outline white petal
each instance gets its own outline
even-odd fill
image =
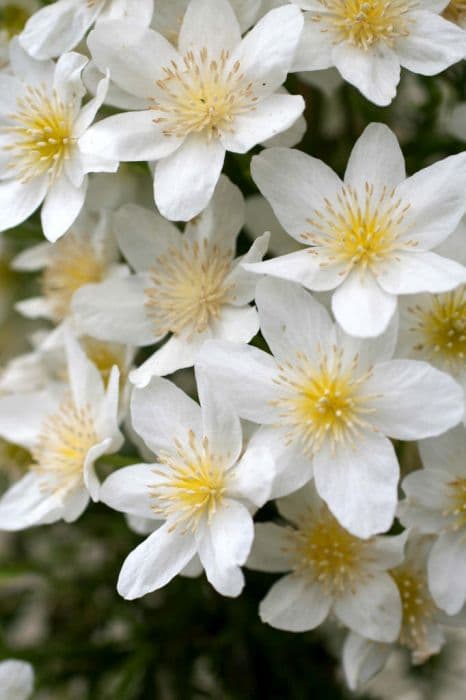
[[[109,117],[98,122],[88,129],[80,139],[79,145],[83,152],[119,161],[148,161],[166,157],[175,151],[179,146],[180,140],[174,137],[168,137],[163,134],[164,126],[154,123],[154,113],[149,110],[122,113]]]
[[[256,335],[259,330],[259,318],[255,308],[248,306],[238,308],[230,306],[225,306],[222,310],[220,317],[211,323],[211,330],[212,338],[217,338],[228,341],[247,343]],[[200,350],[203,348],[201,344]]]
[[[369,270],[364,275],[356,268],[332,295],[332,309],[338,322],[347,334],[359,337],[376,337],[385,331],[395,312],[397,302],[396,297],[383,290]]]
[[[271,522],[261,523],[255,524],[255,535],[252,548],[246,564],[247,568],[270,573],[281,573],[291,570],[290,557],[285,553],[290,544],[290,538],[288,529]]]
[[[441,72],[451,65],[463,59],[466,55],[466,38],[464,30],[454,24],[431,12],[423,11],[412,11],[410,15],[410,29],[406,36],[397,42],[396,52],[402,66],[413,72],[423,75],[434,75]]]
[[[244,579],[239,567],[244,564],[250,551],[254,535],[253,519],[247,509],[241,503],[227,498],[212,517],[202,533],[196,533],[199,556],[209,581],[220,594],[228,596],[239,596],[244,584]]]
[[[464,195],[466,179],[466,153],[461,153],[442,160],[420,171],[409,178],[396,189],[397,195],[410,206],[405,218],[405,223],[409,232],[407,236],[419,242],[419,248],[423,250],[429,249],[439,244],[451,234],[458,225],[466,209],[466,201]]]
[[[254,146],[269,139],[283,132],[294,124],[303,111],[305,106],[303,98],[297,95],[274,94],[257,103],[253,109],[234,118],[234,127],[232,131],[223,133],[221,140],[226,150],[238,153],[246,153]]]
[[[329,613],[332,601],[323,591],[320,585],[308,583],[303,578],[290,575],[281,579],[274,584],[260,605],[259,612],[262,621],[278,629],[294,632],[303,632],[317,627],[323,622]]]
[[[242,306],[250,302],[254,297],[257,284],[259,277],[255,274],[246,270],[243,266],[261,260],[267,251],[270,236],[268,231],[256,239],[247,253],[237,260],[236,264],[226,279],[226,285],[233,285],[233,295],[230,301],[235,306]]]
[[[30,472],[6,491],[0,499],[0,530],[11,531],[16,531],[42,524],[54,523],[62,517],[63,504],[56,494],[43,491],[41,477],[36,473]]]
[[[34,683],[34,672],[32,667],[29,663],[14,659],[9,659],[0,663],[0,687],[5,694],[3,700],[28,700],[32,694]]]
[[[185,234],[191,240],[195,240],[200,243],[206,238],[212,245],[217,245],[224,249],[229,250],[234,247],[238,235],[244,224],[244,199],[240,189],[225,176],[221,175],[215,188],[214,194],[208,207],[197,217],[192,221],[188,222],[185,229]]]
[[[51,320],[55,320],[55,315],[49,301],[43,297],[35,297],[16,303],[14,309],[27,318],[33,319],[40,318],[46,318]]]
[[[333,43],[333,39],[330,33],[322,31],[320,26],[311,14],[304,14],[304,25],[296,51],[292,68],[293,72],[300,71],[312,71],[326,69],[333,65],[332,53]]]
[[[315,484],[318,492],[342,526],[358,537],[367,538],[375,534],[387,531],[392,524],[397,506],[397,488],[399,476],[399,468],[397,458],[391,442],[385,438],[372,433],[368,433],[356,438],[354,448],[350,445],[342,447],[333,452],[329,445],[324,445],[314,458],[314,468]]]
[[[141,388],[146,387],[152,377],[169,375],[180,369],[193,366],[195,362],[202,344],[203,340],[198,344],[196,337],[189,343],[184,337],[172,336],[158,348],[144,363],[130,373],[129,379],[136,387]]]
[[[374,186],[375,190],[379,191],[386,187],[390,189],[396,186],[406,179],[406,175],[404,157],[395,134],[385,124],[371,123],[364,131],[353,148],[345,174],[345,183],[355,188],[362,193],[367,183]]]
[[[47,241],[30,247],[23,251],[17,256],[13,260],[11,264],[12,269],[22,271],[37,271],[48,265],[49,262],[52,256],[52,246]]]
[[[419,450],[423,464],[426,469],[439,469],[446,470],[455,477],[465,472],[465,467],[464,456],[466,453],[466,430],[461,426],[439,437],[423,441],[419,443]]]
[[[173,531],[170,525],[165,524],[151,535],[135,549],[131,552],[124,562],[118,579],[117,590],[126,600],[133,600],[166,585],[188,564],[196,552],[196,548],[193,536],[189,533],[181,534],[178,529]]]
[[[381,670],[384,666],[390,653],[391,649],[388,645],[371,641],[351,631],[346,640],[343,649],[343,666],[347,683],[350,689],[354,691],[363,686]]]
[[[60,56],[56,64],[54,73],[53,86],[62,100],[67,104],[73,104],[77,107],[80,105],[82,97],[85,95],[86,91],[81,78],[81,74],[84,67],[89,59],[79,53],[71,52]]]
[[[242,450],[242,433],[240,421],[238,415],[225,397],[220,387],[214,383],[201,369],[195,373],[202,418],[203,434],[209,440],[209,447],[215,455],[223,456],[226,466],[230,466],[236,462]]]
[[[78,290],[73,297],[72,306],[73,313],[80,330],[98,339],[116,342],[127,343],[129,339],[134,346],[150,345],[158,340],[158,336],[154,332],[151,319],[147,316],[144,304],[145,300],[144,288],[148,285],[144,278],[135,275],[122,278],[111,278],[102,283],[94,285],[86,285]]]
[[[391,577],[385,573],[374,573],[364,583],[360,583],[354,592],[350,591],[342,598],[337,599],[334,608],[336,616],[352,630],[370,639],[381,642],[395,642],[400,632],[402,610],[400,597],[397,586]]]
[[[64,174],[59,179],[55,181],[46,196],[44,202],[41,212],[41,221],[45,237],[50,241],[54,242],[64,234],[75,221],[83,206],[87,189],[87,178],[84,179],[81,187],[75,187]]]
[[[70,523],[75,522],[83,513],[87,507],[90,501],[88,489],[80,487],[69,492],[63,500],[63,510],[62,517],[65,522]]]
[[[156,515],[151,506],[151,485],[154,480],[154,470],[157,465],[143,464],[137,464],[116,471],[109,475],[100,488],[99,500],[114,509],[127,514],[149,519],[155,519]]]
[[[155,453],[162,449],[173,450],[175,438],[185,442],[191,429],[197,436],[202,436],[201,411],[199,405],[189,397],[180,389],[168,380],[155,377],[148,386],[142,389],[134,389],[131,402],[131,412],[134,429],[144,440],[149,448]]]
[[[145,271],[155,264],[157,258],[165,253],[171,247],[175,247],[181,243],[180,234],[177,228],[156,212],[131,203],[123,206],[116,214],[114,218],[116,236],[122,253],[134,270],[138,271]]]
[[[389,262],[377,275],[377,280],[381,287],[389,294],[412,294],[426,292],[439,293],[451,290],[463,283],[466,283],[466,268],[454,261],[431,252],[400,253],[396,260]]]
[[[429,588],[436,604],[449,615],[454,615],[462,609],[466,601],[466,545],[463,531],[441,534],[431,550],[428,561],[428,572]]]
[[[88,405],[96,408],[104,396],[104,387],[101,375],[97,368],[90,360],[71,332],[66,332],[65,337],[66,356],[67,360],[68,376],[72,397],[75,404],[78,409],[82,408]]]
[[[210,60],[217,60],[223,50],[230,51],[241,41],[241,33],[237,18],[228,0],[191,0],[185,13],[179,34],[178,43],[180,53],[184,54],[188,51],[193,50],[197,51],[204,47],[208,50]]]
[[[345,80],[357,87],[366,98],[380,106],[388,106],[396,94],[396,89],[400,79],[400,64],[395,52],[381,41],[366,51],[357,47],[354,47],[343,41],[333,49],[332,55],[334,63]]]
[[[231,481],[229,482],[228,493],[230,497],[238,498],[252,503],[257,507],[263,506],[270,497],[276,471],[274,456],[269,448],[267,444],[260,445],[256,439],[254,446],[250,443],[241,459],[234,469],[231,475]]]
[[[292,149],[272,148],[264,151],[252,159],[251,172],[255,182],[272,207],[276,216],[287,232],[297,240],[306,243],[306,238],[302,236],[309,228],[308,220],[315,210],[323,207],[325,198],[333,201],[342,188],[342,182],[333,171],[321,161],[306,154]]]
[[[31,215],[37,208],[45,197],[48,186],[48,181],[46,177],[39,177],[24,183],[18,180],[11,180],[0,183],[0,209],[1,213],[0,232],[14,227],[21,223]]]
[[[203,351],[198,360],[196,365],[206,372],[222,389],[238,411],[239,415],[245,419],[260,423],[270,423],[275,421],[277,417],[277,412],[270,403],[277,395],[273,381],[277,371],[276,364],[270,355],[254,347],[225,341],[209,340],[204,344]]]
[[[104,77],[99,82],[96,87],[95,97],[89,100],[81,110],[74,124],[74,132],[78,138],[88,129],[95,118],[98,111],[104,102],[109,88],[109,77]]]
[[[47,389],[40,392],[16,394],[0,397],[0,436],[9,442],[22,446],[29,450],[35,446],[44,419],[55,412],[59,404],[59,395]]]
[[[382,397],[375,403],[376,411],[370,417],[370,421],[377,429],[391,437],[403,440],[414,440],[441,434],[461,421],[463,413],[463,394],[460,386],[448,375],[434,368],[427,363],[410,360],[393,360],[378,364],[373,370],[372,376],[365,384],[364,391],[370,394],[376,394]]]
[[[199,135],[190,135],[175,153],[159,162],[156,167],[154,181],[154,195],[155,201],[162,215],[171,220],[178,220],[187,221],[200,213],[208,204],[212,196],[223,166],[225,154],[225,148],[217,139],[208,140]]]

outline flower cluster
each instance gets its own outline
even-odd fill
[[[32,348],[9,357],[0,373],[0,455],[10,483],[0,497],[0,530],[11,532],[62,521],[74,524],[92,501],[125,514],[129,528],[146,537],[123,561],[117,584],[119,594],[130,601],[162,588],[177,576],[204,576],[220,595],[238,597],[246,584],[242,567],[279,575],[258,608],[261,621],[282,631],[301,632],[318,628],[330,615],[348,632],[340,656],[348,685],[355,690],[381,670],[395,645],[407,648],[416,664],[441,650],[446,627],[461,625],[466,609],[466,151],[426,160],[426,166],[408,175],[397,135],[384,123],[361,124],[342,178],[323,161],[296,147],[312,129],[304,120],[307,88],[291,95],[302,76],[306,85],[321,71],[333,68],[373,104],[386,107],[396,95],[401,67],[423,76],[434,76],[466,57],[466,5],[458,0],[293,0],[289,2],[220,0],[58,0],[44,6],[24,1],[0,4],[0,231],[39,226],[47,241],[27,238],[9,264],[10,274],[36,273],[33,297],[23,293],[15,308],[26,320]],[[31,668],[13,660],[0,668],[16,699],[32,691]],[[421,462],[409,467],[405,456],[418,440]],[[461,105],[452,122],[458,141],[461,136]],[[262,194],[248,199],[234,181]]]

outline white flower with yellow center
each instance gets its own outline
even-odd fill
[[[226,151],[241,153],[285,130],[297,120],[304,108],[303,97],[277,93],[289,70],[302,26],[302,18],[297,8],[288,6],[269,12],[243,40],[238,21],[228,0],[191,0],[183,19],[177,50],[161,34],[130,22],[103,23],[90,34],[89,45],[93,59],[101,72],[110,69],[112,80],[119,88],[145,101],[146,109],[109,117],[93,127],[82,140],[83,147],[90,153],[126,161],[156,161],[154,184],[155,201],[161,213],[169,219],[187,221],[201,212],[210,200],[222,169]]]
[[[28,700],[32,695],[34,687],[34,672],[32,666],[26,662],[14,659],[8,659],[0,663],[0,700]]]
[[[81,152],[78,141],[92,122],[104,99],[109,79],[102,79],[95,97],[82,107],[81,102],[85,92],[80,75],[87,61],[85,57],[75,53],[64,54],[55,65],[52,61],[37,61],[29,57],[14,39],[9,50],[13,75],[3,73],[0,78],[0,207],[2,212],[0,231],[14,227],[30,216],[44,200],[40,218],[45,236],[51,241],[58,239],[72,225],[82,208],[87,190],[87,172],[107,171],[114,172],[119,164],[105,157],[89,157]]]
[[[30,16],[39,8],[39,4],[38,0],[0,0],[0,69],[5,68],[9,63],[9,44],[12,38],[20,34]]]
[[[112,225],[112,218],[107,211],[102,210],[98,213],[83,210],[71,229],[58,241],[53,244],[47,242],[36,245],[24,251],[13,260],[13,268],[18,271],[31,272],[41,271],[40,282],[41,296],[35,297],[18,302],[15,308],[27,318],[44,318],[53,322],[56,327],[48,337],[46,342],[47,348],[63,342],[63,334],[66,326],[73,322],[71,311],[71,303],[76,292],[87,285],[99,283],[109,278],[124,276],[130,271],[125,265],[119,264],[119,252]]]
[[[68,385],[56,384],[37,392],[8,395],[0,398],[0,437],[31,451],[32,461],[28,473],[6,491],[0,499],[0,530],[19,530],[36,525],[54,522],[63,519],[68,522],[76,520],[86,508],[90,498],[98,500],[100,487],[94,467],[95,461],[103,455],[116,451],[121,447],[123,439],[118,427],[118,393],[119,373],[117,367],[113,369],[106,389],[98,370],[89,360],[74,338],[67,335],[67,353]]]
[[[424,469],[416,471],[404,478],[402,485],[407,498],[399,505],[399,517],[405,526],[414,527],[421,532],[439,535],[430,553],[428,563],[429,585],[433,597],[438,606],[450,615],[458,613],[466,602],[466,427],[460,426],[439,437],[420,442],[420,451]]]
[[[389,572],[398,589],[402,604],[402,617],[400,633],[396,642],[410,652],[413,664],[421,664],[440,652],[445,642],[444,627],[464,627],[464,613],[452,617],[444,614],[436,605],[429,589],[426,569],[428,556],[432,546],[432,538],[413,533],[409,535],[406,545],[404,560]],[[378,643],[352,631],[346,640],[343,649],[343,667],[349,687],[354,691],[362,686],[384,667],[394,647]]]
[[[398,462],[390,438],[410,440],[439,434],[461,421],[463,409],[462,390],[453,379],[424,362],[391,359],[396,341],[396,326],[392,324],[386,334],[375,340],[358,340],[345,335],[331,320],[326,310],[303,288],[291,282],[267,278],[257,284],[256,299],[262,333],[274,356],[254,347],[219,341],[206,341],[196,366],[215,381],[243,418],[263,425],[258,435],[266,433],[278,466],[278,475],[272,492],[274,496],[286,495],[305,483],[314,474],[317,491],[343,526],[359,538],[387,531],[392,522],[397,503]]]
[[[376,336],[384,331],[395,311],[398,296],[423,292],[446,292],[466,281],[466,267],[432,251],[455,230],[466,208],[466,152],[447,158],[406,179],[404,159],[395,136],[385,125],[371,124],[353,147],[343,181],[324,163],[301,152],[283,149],[269,149],[252,159],[253,178],[287,232],[300,243],[310,247],[304,250],[248,267],[249,270],[297,281],[313,291],[333,290],[332,307],[337,320],[348,334],[363,337]]]
[[[292,525],[284,527],[271,523],[257,523],[254,543],[247,567],[270,572],[292,572],[275,584],[260,605],[260,618],[275,628],[296,632],[313,629],[323,623],[331,611],[345,625],[368,638],[382,642],[392,642],[399,636],[401,617],[401,604],[397,588],[386,570],[402,562],[403,554],[403,538],[376,537],[368,540],[362,540],[352,535],[339,525],[317,494],[312,483],[292,495],[277,501],[278,513]]]
[[[400,66],[420,75],[436,75],[466,56],[466,36],[462,30],[439,15],[448,4],[447,0],[349,0],[291,0],[306,11],[304,28],[295,58],[294,71],[311,71],[325,69],[335,65],[345,80],[354,85],[371,101],[379,105],[388,105],[395,96],[400,77]]]
[[[131,553],[123,564],[118,583],[118,591],[125,598],[134,599],[163,586],[188,566],[195,568],[198,556],[211,584],[223,595],[236,596],[241,592],[244,582],[240,567],[246,560],[252,544],[254,528],[251,512],[265,503],[268,498],[274,474],[274,464],[265,443],[244,449],[239,418],[222,396],[206,381],[198,382],[200,406],[168,380],[155,377],[147,388],[134,390],[131,408],[133,427],[158,458],[158,463],[136,465],[119,470],[108,477],[101,488],[101,500],[111,507],[137,518],[157,519],[165,522]]]
[[[72,306],[78,328],[99,339],[125,343],[129,338],[135,346],[152,345],[171,334],[167,341],[129,377],[137,386],[145,386],[153,375],[163,376],[183,367],[193,366],[206,338],[223,338],[247,343],[258,331],[257,311],[248,304],[253,299],[257,276],[244,270],[240,262],[261,260],[267,248],[268,235],[259,238],[243,258],[234,258],[236,239],[244,221],[244,204],[241,192],[222,175],[210,205],[201,216],[187,225],[183,234],[173,225],[154,212],[132,205],[124,206],[116,216],[115,223],[117,238],[124,255],[137,274],[130,276],[110,279],[98,285],[90,285],[76,293]]]
[[[84,37],[87,32],[95,23],[112,19],[125,18],[142,24],[146,26],[150,23],[153,11],[153,0],[57,0],[46,7],[42,8],[29,19],[20,37],[20,41],[24,49],[33,57],[41,60],[59,56],[75,47]]]

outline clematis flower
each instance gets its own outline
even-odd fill
[[[402,619],[401,630],[397,641],[400,646],[410,651],[414,664],[421,664],[440,651],[445,643],[444,627],[455,627],[464,626],[464,614],[450,617],[437,608],[429,590],[427,580],[426,563],[432,543],[432,538],[409,532],[404,561],[390,571],[391,576],[396,584],[402,601]],[[343,648],[343,667],[349,687],[353,690],[358,689],[383,668],[392,652],[393,646],[375,642],[354,631],[348,635]]]
[[[9,63],[9,45],[11,40],[21,32],[30,16],[39,8],[39,4],[38,0],[1,0],[0,5],[0,69],[7,67]]]
[[[26,662],[14,659],[8,659],[0,663],[0,700],[28,700],[31,696],[33,692],[34,680],[34,672],[32,666]]]
[[[182,22],[177,51],[161,34],[130,22],[108,22],[97,27],[91,34],[88,41],[93,60],[101,71],[110,70],[113,82],[124,91],[144,100],[147,106],[142,110],[113,116],[98,123],[81,139],[81,146],[89,153],[125,161],[156,161],[154,180],[154,197],[158,209],[167,219],[187,221],[200,213],[209,203],[221,172],[226,151],[245,153],[254,146],[284,131],[296,121],[305,108],[302,97],[276,93],[286,78],[302,27],[302,18],[299,9],[289,6],[270,11],[243,40],[238,21],[228,0],[191,0]]]
[[[13,75],[3,73],[0,77],[0,208],[2,212],[0,231],[14,227],[29,217],[43,201],[41,220],[45,236],[51,241],[58,239],[72,225],[82,208],[87,190],[87,173],[101,171],[114,172],[119,164],[105,157],[89,157],[81,152],[77,141],[90,125],[103,101],[108,85],[108,79],[102,79],[96,96],[81,108],[81,102],[85,91],[80,75],[88,59],[76,53],[63,54],[55,65],[52,61],[36,61],[28,56],[15,40],[11,43],[10,58]]]
[[[396,95],[396,89],[400,79],[400,66],[420,75],[434,75],[466,57],[466,36],[461,29],[439,15],[448,4],[448,0],[423,0],[421,4],[413,0],[291,0],[305,11],[304,30],[295,56],[294,71],[320,70],[335,66],[345,80],[358,88],[362,94],[377,105],[388,105]]]
[[[28,20],[20,37],[21,46],[34,58],[42,60],[60,56],[64,53],[76,47],[91,27],[97,22],[113,19],[125,18],[148,26],[152,18],[153,10],[153,0],[58,0],[46,7],[42,8]]]
[[[173,225],[154,212],[132,205],[121,208],[115,219],[116,235],[124,255],[136,273],[128,277],[115,277],[100,284],[83,287],[74,296],[72,306],[74,317],[80,329],[98,339],[125,343],[129,337],[134,345],[151,345],[171,335],[129,378],[138,386],[146,386],[152,376],[168,374],[193,365],[206,339],[216,337],[247,343],[258,331],[258,313],[248,304],[254,297],[257,276],[242,269],[241,261],[262,259],[267,247],[268,234],[257,239],[244,258],[233,259],[236,239],[244,221],[244,202],[240,191],[222,176],[210,205],[196,220],[188,224],[183,234]]]
[[[387,530],[392,523],[397,503],[398,462],[392,445],[386,436],[403,440],[412,440],[439,434],[461,421],[463,409],[462,389],[450,376],[435,369],[425,362],[391,359],[396,344],[396,327],[393,323],[387,333],[376,340],[358,340],[348,336],[332,323],[326,310],[302,287],[290,282],[267,278],[258,282],[256,300],[262,333],[275,357],[257,348],[224,341],[207,341],[196,364],[196,370],[204,372],[221,387],[225,397],[231,401],[241,417],[263,425],[259,433],[265,432],[277,463],[277,477],[272,492],[272,496],[285,495],[307,482],[314,472],[316,489],[338,521],[355,536],[365,538]]]
[[[337,320],[347,333],[362,337],[376,336],[385,330],[396,309],[398,296],[426,292],[439,293],[449,291],[466,281],[466,267],[432,251],[455,230],[466,208],[466,152],[447,158],[406,179],[403,156],[393,133],[383,124],[371,124],[364,132],[353,149],[343,181],[322,162],[296,150],[270,149],[253,158],[252,167],[253,178],[287,232],[299,242],[310,247],[305,250],[246,267],[246,269],[296,281],[315,291],[333,290],[332,308]]]
[[[362,540],[352,535],[339,525],[319,496],[312,483],[295,493],[276,502],[280,515],[292,525],[284,527],[271,523],[257,523],[255,530],[255,540],[247,567],[270,572],[292,572],[275,583],[261,604],[259,610],[262,621],[282,630],[301,632],[313,629],[323,623],[330,612],[351,629],[379,642],[393,642],[399,634],[402,614],[400,597],[396,586],[386,570],[402,563],[404,537],[377,537],[367,540]]]
[[[450,615],[458,613],[466,603],[466,466],[465,458],[466,450],[466,427],[460,426],[439,437],[421,441],[419,446],[424,469],[412,472],[401,483],[407,498],[399,504],[399,516],[403,524],[409,527],[414,527],[421,532],[438,536],[430,552],[428,560],[428,577],[431,594],[438,607]]]
[[[31,452],[32,462],[28,473],[6,491],[0,499],[0,529],[14,531],[37,525],[51,523],[63,519],[68,522],[76,520],[86,508],[90,498],[96,501],[99,497],[99,483],[94,467],[95,461],[102,455],[117,451],[124,441],[118,427],[118,391],[119,373],[117,368],[113,368],[106,390],[98,370],[89,360],[73,336],[67,335],[67,364],[69,385],[54,384],[41,391],[9,395],[0,398],[0,437]]]
[[[274,464],[265,444],[244,450],[239,418],[222,396],[206,380],[198,382],[200,406],[168,380],[155,377],[147,388],[134,390],[131,409],[133,426],[149,447],[158,457],[157,463],[136,465],[119,470],[110,475],[102,486],[101,500],[111,507],[137,518],[158,519],[165,522],[130,554],[123,564],[118,583],[118,592],[127,599],[134,599],[162,587],[187,567],[196,569],[199,559],[212,586],[223,595],[238,596],[245,583],[240,567],[246,560],[252,544],[254,530],[251,511],[263,505],[268,498],[274,473]]]

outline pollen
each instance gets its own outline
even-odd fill
[[[428,299],[408,309],[415,322],[410,329],[419,341],[414,345],[414,349],[433,361],[439,362],[455,373],[464,372],[466,368],[466,286],[462,285],[453,291],[437,295],[429,295]]]
[[[466,22],[466,0],[451,0],[443,12],[443,16],[447,19],[460,25]]]
[[[374,402],[378,395],[364,393],[364,385],[371,375],[371,370],[363,373],[358,371],[358,356],[354,357],[352,363],[343,363],[343,351],[334,347],[331,353],[320,353],[320,360],[313,362],[303,353],[298,353],[294,363],[289,362],[279,366],[279,373],[275,381],[283,391],[280,397],[272,402],[280,409],[281,425],[288,428],[288,443],[300,440],[306,452],[311,456],[317,452],[325,441],[329,442],[333,451],[341,444],[355,445],[360,432],[371,427],[367,420],[368,415],[375,412]]]
[[[190,336],[205,331],[211,323],[219,318],[223,306],[233,299],[233,285],[228,282],[228,276],[232,267],[233,251],[221,251],[217,245],[211,245],[205,238],[202,243],[185,241],[180,246],[171,248],[163,255],[159,257],[150,272],[151,285],[145,290],[147,314],[153,320],[156,333],[161,336],[170,332],[176,334],[187,332]]]
[[[418,658],[424,658],[429,655],[428,648],[428,639],[429,627],[433,620],[436,608],[429,592],[425,576],[415,567],[406,564],[389,571],[398,588],[402,604],[402,625],[399,640],[401,644],[417,654]]]
[[[159,453],[160,468],[154,470],[158,482],[156,486],[151,486],[152,508],[156,516],[172,520],[175,527],[179,525],[186,531],[195,531],[202,520],[210,521],[224,500],[227,483],[226,466],[223,456],[214,454],[210,447],[208,439],[204,437],[200,442],[196,437],[191,429],[185,444],[177,439],[174,444],[174,451]]]
[[[42,487],[44,491],[55,493],[64,493],[82,483],[84,464],[89,449],[98,442],[94,422],[93,413],[88,405],[81,408],[76,407],[69,394],[63,400],[57,412],[45,419],[36,445],[32,452],[34,463],[31,468],[42,476]]]
[[[447,484],[449,489],[449,494],[451,506],[444,511],[443,514],[448,520],[447,529],[455,532],[466,528],[466,479],[459,477]]]
[[[396,258],[397,252],[415,246],[415,242],[407,240],[405,228],[403,224],[409,205],[402,202],[396,195],[395,190],[382,189],[377,195],[372,184],[366,183],[364,193],[360,194],[352,186],[345,185],[334,201],[325,199],[322,209],[315,210],[312,217],[306,220],[311,229],[303,233],[302,238],[312,246],[309,253],[320,255],[322,268],[337,265],[344,265],[346,273],[355,266],[363,272],[368,269],[372,271],[382,262]]]
[[[49,90],[43,84],[40,88],[28,86],[23,96],[17,99],[17,111],[13,114],[8,115],[8,120],[13,123],[2,130],[10,137],[10,143],[2,147],[12,155],[8,167],[13,171],[12,175],[24,182],[46,175],[52,180],[58,177],[63,170],[65,163],[71,156],[74,146],[73,129],[74,105],[64,103],[55,90]]]
[[[165,135],[183,138],[192,133],[202,133],[209,140],[216,138],[223,133],[232,131],[235,118],[253,109],[257,100],[253,92],[253,83],[248,80],[241,71],[240,61],[232,61],[228,51],[223,51],[217,56],[211,57],[205,47],[198,51],[188,51],[178,63],[174,61],[164,69],[164,77],[156,82],[159,92],[158,98],[153,100],[151,107],[156,113],[154,122],[162,125]]]
[[[42,275],[41,283],[43,294],[50,305],[55,321],[61,321],[68,315],[72,298],[75,292],[84,285],[100,282],[104,276],[107,268],[102,255],[98,252],[88,236],[75,234],[71,232],[56,242],[51,250],[51,255],[47,265]]]
[[[322,25],[322,31],[332,31],[337,41],[343,41],[366,51],[380,42],[392,46],[398,38],[409,36],[409,12],[418,4],[410,0],[319,0],[322,7],[322,14],[317,13],[313,16],[314,20]]]
[[[327,594],[336,597],[356,590],[357,585],[367,577],[366,565],[370,558],[367,551],[370,540],[362,540],[352,535],[343,528],[331,514],[326,506],[323,506],[318,514],[310,512],[303,514],[296,529],[290,528],[288,532],[289,542],[286,552],[290,557],[295,573],[321,585]]]

